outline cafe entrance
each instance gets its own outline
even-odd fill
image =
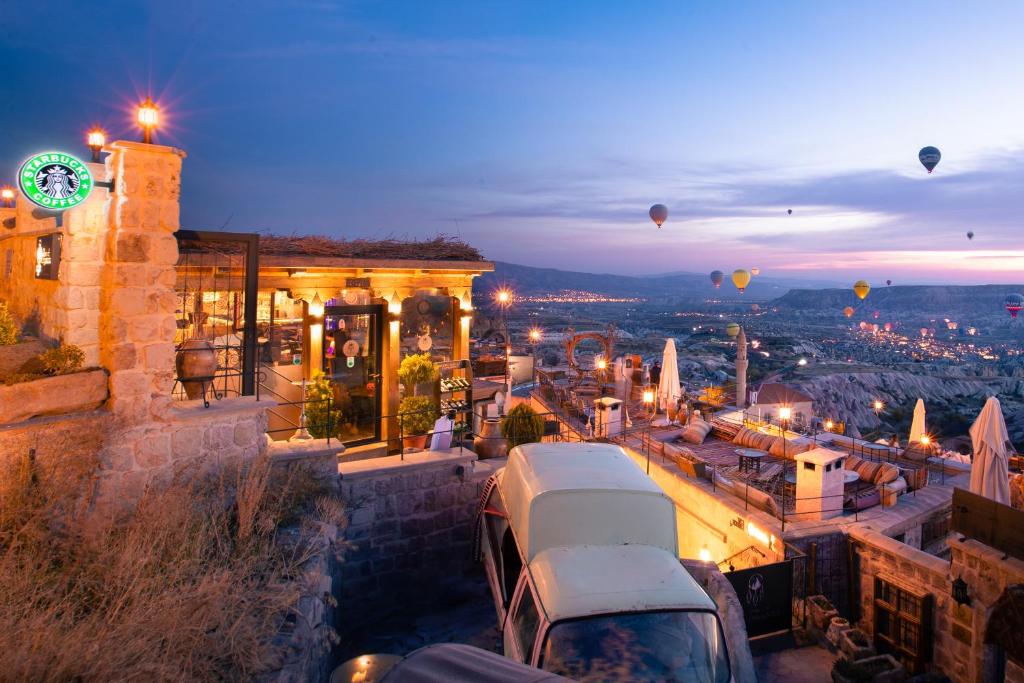
[[[321,367],[333,386],[334,401],[332,410],[339,426],[337,432],[338,438],[349,446],[378,441],[381,437],[381,374],[384,308],[380,305],[344,305],[340,306],[327,306],[324,310],[324,319]]]

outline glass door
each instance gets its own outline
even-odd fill
[[[325,311],[322,368],[333,387],[335,417],[338,425],[337,436],[344,443],[353,445],[380,440],[380,411],[381,405],[380,384],[383,307],[378,305],[357,306],[326,306]]]

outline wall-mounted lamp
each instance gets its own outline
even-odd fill
[[[15,191],[9,186],[4,186],[0,191],[0,199],[2,199],[4,206],[8,208],[13,208],[15,199]]]
[[[391,316],[392,320],[396,320],[402,311],[402,300],[396,289],[387,300],[388,302],[388,312]]]
[[[137,120],[143,131],[143,143],[151,144],[152,140],[152,133],[158,125],[159,121],[159,107],[152,101],[151,97],[147,96],[146,100],[139,105],[137,113]]]
[[[316,322],[319,322],[323,320],[325,310],[324,305],[317,292],[315,293],[313,298],[308,305],[308,314],[311,319]]]
[[[462,296],[460,300],[460,307],[462,311],[467,312],[473,310],[471,292],[467,290]]]
[[[97,127],[90,130],[87,135],[87,144],[92,153],[92,161],[97,164],[100,160],[100,154],[106,140],[106,135],[104,130]]]
[[[699,559],[704,562],[708,562],[712,561],[712,557],[710,552],[706,544],[699,550]]]

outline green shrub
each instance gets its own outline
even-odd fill
[[[62,344],[58,347],[50,349],[40,354],[39,359],[46,374],[52,376],[73,373],[80,369],[84,362],[84,353],[78,346],[67,344]]]
[[[13,317],[10,313],[5,302],[0,302],[0,345],[12,345],[18,342],[18,328]]]
[[[437,370],[428,353],[407,355],[401,362],[398,373],[400,382],[406,387],[407,394],[415,393],[416,385],[433,381],[437,376]]]
[[[507,440],[510,449],[522,444],[540,442],[543,436],[544,428],[544,420],[529,404],[521,403],[511,409],[501,421],[501,433]]]
[[[407,396],[401,400],[399,408],[401,430],[406,435],[418,435],[428,433],[432,428],[439,415],[439,411],[434,405],[432,397],[418,396]]]
[[[326,438],[329,432],[332,437],[339,437],[342,418],[342,411],[336,408],[334,402],[334,386],[322,371],[314,371],[312,378],[305,386],[305,401],[306,428],[314,438]]]

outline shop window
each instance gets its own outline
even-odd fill
[[[931,658],[932,609],[933,597],[929,594],[919,594],[905,589],[876,576],[875,581],[874,619],[876,647],[882,652],[891,654],[902,663],[911,675],[922,674]]]
[[[454,300],[450,295],[436,293],[433,289],[418,292],[403,301],[400,326],[401,333],[401,354],[403,358],[408,355],[420,353],[429,353],[432,359],[437,362],[453,360],[453,316]]]
[[[61,245],[62,237],[58,232],[38,237],[36,241],[35,262],[35,268],[34,272],[37,279],[57,280],[58,276],[61,253]]]

